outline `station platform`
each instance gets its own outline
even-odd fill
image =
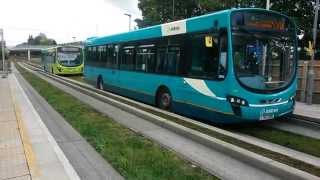
[[[298,117],[319,123],[320,123],[320,104],[316,104],[308,105],[304,103],[300,102],[296,102],[295,110],[294,111],[294,115]]]
[[[80,179],[77,173],[72,166],[43,122],[17,80],[16,76],[13,74],[9,74],[7,78],[0,77],[0,179],[4,180],[8,179],[13,180],[46,179],[73,180]]]

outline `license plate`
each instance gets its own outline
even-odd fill
[[[272,109],[263,109],[260,113],[260,118],[258,118],[262,121],[265,120],[274,119],[275,115],[276,112],[277,114],[278,110],[279,109],[275,109],[271,108]]]
[[[274,114],[262,114],[261,116],[260,114],[260,119],[261,121],[273,119],[274,118]]]

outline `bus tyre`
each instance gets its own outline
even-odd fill
[[[97,89],[102,90],[103,90],[103,81],[101,77],[99,77],[97,81],[97,86],[96,84]]]
[[[161,88],[157,95],[157,105],[160,109],[169,110],[170,110],[171,105],[172,101],[172,97],[169,91],[165,88],[162,89]]]

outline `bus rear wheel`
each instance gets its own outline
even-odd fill
[[[162,88],[157,94],[157,107],[161,108],[159,109],[170,110],[172,102],[172,97],[168,89],[164,88]]]

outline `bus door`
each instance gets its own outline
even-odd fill
[[[119,75],[118,68],[118,51],[119,49],[117,45],[108,45],[104,46],[101,46],[98,50],[100,51],[99,54],[101,61],[99,67],[103,67],[101,68],[97,68],[94,73],[94,74],[99,75],[101,74],[103,77],[104,85],[113,90],[114,90],[113,87],[118,86],[118,73]]]
[[[222,81],[225,77],[227,69],[226,65],[227,63],[227,49],[225,45],[221,45],[226,43],[226,34],[219,34],[219,36],[209,33],[204,34],[196,34],[191,36],[189,45],[187,49],[187,53],[186,57],[188,64],[184,66],[186,67],[185,77],[181,79],[177,90],[180,95],[180,101],[189,104],[202,105],[206,105],[208,97],[217,97],[216,92],[220,92],[223,91]]]

